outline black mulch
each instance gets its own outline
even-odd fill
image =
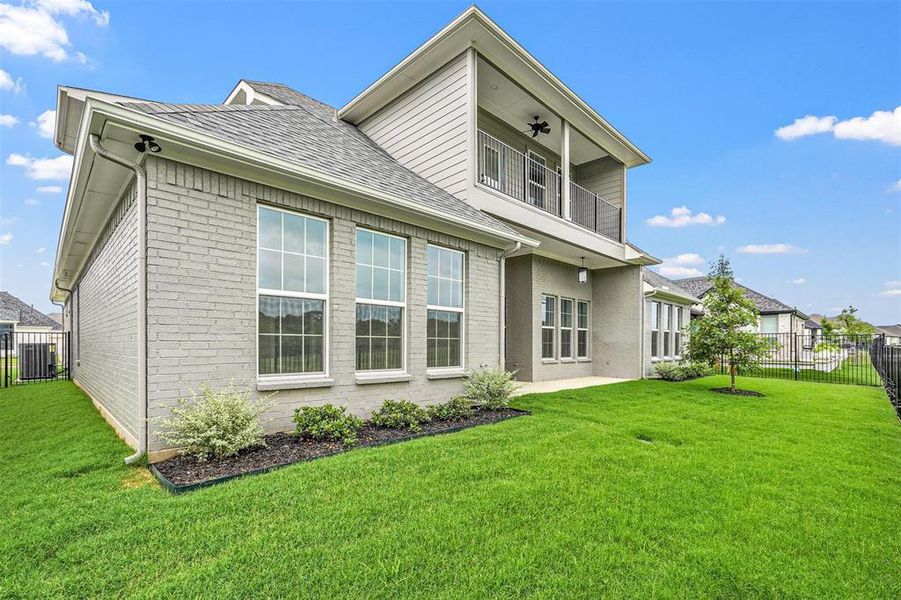
[[[764,397],[764,394],[756,391],[749,390],[745,390],[737,389],[734,391],[727,387],[721,388],[711,388],[711,392],[712,391],[724,394],[731,395],[754,397]]]
[[[266,446],[243,451],[236,456],[224,459],[200,461],[190,456],[178,456],[153,465],[174,486],[192,486],[223,478],[227,478],[275,468],[297,462],[307,461],[343,452],[347,450],[340,442],[304,440],[290,433],[277,433],[265,436]],[[414,433],[406,429],[388,429],[376,427],[367,422],[359,432],[357,447],[367,447],[383,445],[435,434],[445,433],[480,425],[494,423],[529,413],[509,408],[494,411],[477,410],[471,418],[459,421],[424,423],[420,431]]]

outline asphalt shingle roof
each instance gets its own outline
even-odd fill
[[[19,325],[25,326],[44,327],[50,327],[55,330],[61,329],[61,325],[50,317],[22,301],[6,291],[0,291],[0,320],[13,321],[17,321]]]
[[[878,326],[875,327],[877,333],[883,333],[889,336],[896,337],[901,336],[901,324],[892,325]]]
[[[743,289],[745,293],[755,304],[758,310],[763,313],[777,313],[796,312],[795,308],[738,283],[734,284]],[[713,286],[711,282],[705,277],[697,277],[693,278],[680,279],[676,281],[679,286],[688,291],[698,298],[702,298]]]
[[[134,110],[245,146],[280,159],[287,160],[335,177],[382,192],[399,196],[445,214],[450,214],[476,224],[514,235],[512,229],[438,187],[400,164],[352,124],[336,118],[335,109],[282,85],[253,82],[254,87],[277,100],[289,103],[284,105],[219,105],[171,104],[156,102],[130,102],[121,104]]]
[[[644,281],[655,288],[663,290],[667,290],[673,293],[690,298],[695,302],[701,302],[697,297],[686,289],[682,287],[676,282],[665,277],[646,268],[641,270]]]

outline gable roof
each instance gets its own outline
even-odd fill
[[[875,326],[876,333],[880,333],[884,334],[888,336],[897,337],[901,337],[901,324],[896,324],[894,325]]]
[[[7,321],[16,321],[20,326],[39,327],[49,327],[54,330],[60,330],[62,325],[6,291],[0,291],[0,320]]]
[[[297,163],[334,177],[392,195],[398,194],[443,214],[455,215],[475,225],[482,225],[507,234],[513,239],[522,237],[506,225],[454,196],[403,166],[354,126],[334,117],[335,109],[280,84],[263,84],[255,81],[252,85],[276,94],[289,103],[275,105],[263,104],[241,105],[170,104],[159,102],[129,102],[120,104],[133,110],[232,142],[281,159]]]
[[[682,287],[676,282],[665,277],[654,271],[644,268],[642,272],[643,281],[652,287],[657,291],[671,295],[683,298],[691,303],[699,303],[700,301],[697,297]]]
[[[812,329],[822,329],[821,325],[816,321],[811,318],[808,318],[805,322],[805,328]]]
[[[744,290],[746,296],[752,300],[760,313],[766,314],[787,313],[796,313],[806,319],[807,315],[803,314],[795,308],[775,299],[760,293],[739,283],[733,283],[738,287]],[[706,294],[713,286],[712,282],[706,277],[699,277],[680,279],[675,281],[679,286],[687,290],[699,298],[703,298]]]

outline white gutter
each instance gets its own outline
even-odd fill
[[[505,369],[505,303],[506,299],[505,288],[505,265],[507,257],[521,248],[521,242],[516,242],[512,247],[502,253],[499,258],[499,356],[499,366]]]
[[[131,464],[142,458],[147,450],[148,433],[147,428],[147,323],[146,315],[147,299],[147,281],[146,258],[147,238],[146,215],[146,172],[142,165],[133,163],[127,159],[114,154],[102,146],[98,135],[90,133],[89,140],[90,146],[95,154],[109,161],[132,170],[135,174],[137,223],[138,234],[137,247],[138,279],[138,297],[137,301],[138,313],[138,382],[137,389],[138,411],[138,446],[135,453],[125,458],[125,464]]]

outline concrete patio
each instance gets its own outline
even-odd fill
[[[519,383],[516,391],[513,395],[518,396],[534,393],[547,393],[565,390],[576,389],[632,381],[629,379],[625,379],[606,377],[582,377],[577,378],[538,382],[527,382]]]

